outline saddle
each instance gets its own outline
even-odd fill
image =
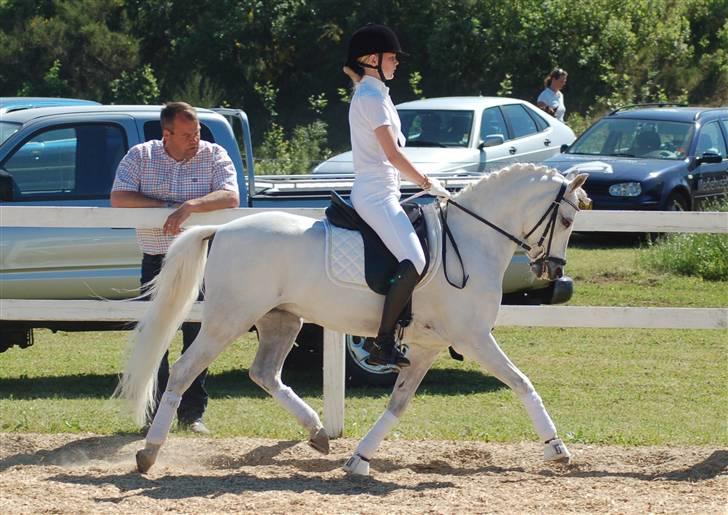
[[[337,193],[331,191],[331,203],[325,210],[326,217],[331,224],[340,228],[359,231],[363,239],[365,260],[365,276],[366,282],[370,289],[379,294],[386,295],[390,286],[390,281],[397,269],[399,262],[384,244],[376,233],[356,212],[354,208]],[[425,267],[419,279],[425,276],[429,266],[430,256],[426,222],[420,205],[413,202],[408,202],[401,205],[413,226],[423,249],[426,259]]]

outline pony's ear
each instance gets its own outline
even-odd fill
[[[586,181],[589,175],[585,173],[581,173],[576,176],[571,182],[569,186],[568,191],[570,192],[574,191],[583,186]]]

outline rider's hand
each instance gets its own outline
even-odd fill
[[[449,191],[442,185],[438,179],[433,177],[429,177],[429,186],[426,191],[431,195],[436,197],[450,199],[451,195]]]

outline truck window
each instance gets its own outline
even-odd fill
[[[161,124],[158,120],[146,122],[144,125],[144,135],[145,141],[156,140],[162,140],[162,135]],[[200,122],[201,132],[201,139],[212,143],[216,143],[211,131],[204,123]]]
[[[20,145],[3,164],[2,169],[12,178],[13,190],[11,201],[49,199],[84,199],[107,198],[111,187],[117,166],[127,149],[126,137],[121,127],[108,124],[82,124],[84,125],[49,128],[37,133]]]

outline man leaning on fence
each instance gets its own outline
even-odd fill
[[[166,103],[161,113],[162,140],[152,140],[132,147],[119,164],[111,194],[111,207],[132,208],[166,207],[175,209],[167,218],[162,229],[137,229],[137,241],[143,253],[141,276],[142,290],[160,272],[165,254],[174,237],[181,232],[181,227],[191,214],[240,206],[235,168],[226,151],[219,145],[200,140],[200,125],[195,109],[183,102]],[[184,394],[177,412],[179,426],[198,433],[210,433],[202,420],[208,397],[205,387],[206,369],[194,381]],[[156,404],[166,389],[169,374],[168,352],[159,365]],[[192,344],[200,329],[200,323],[184,323],[182,327],[183,339],[182,353]]]

